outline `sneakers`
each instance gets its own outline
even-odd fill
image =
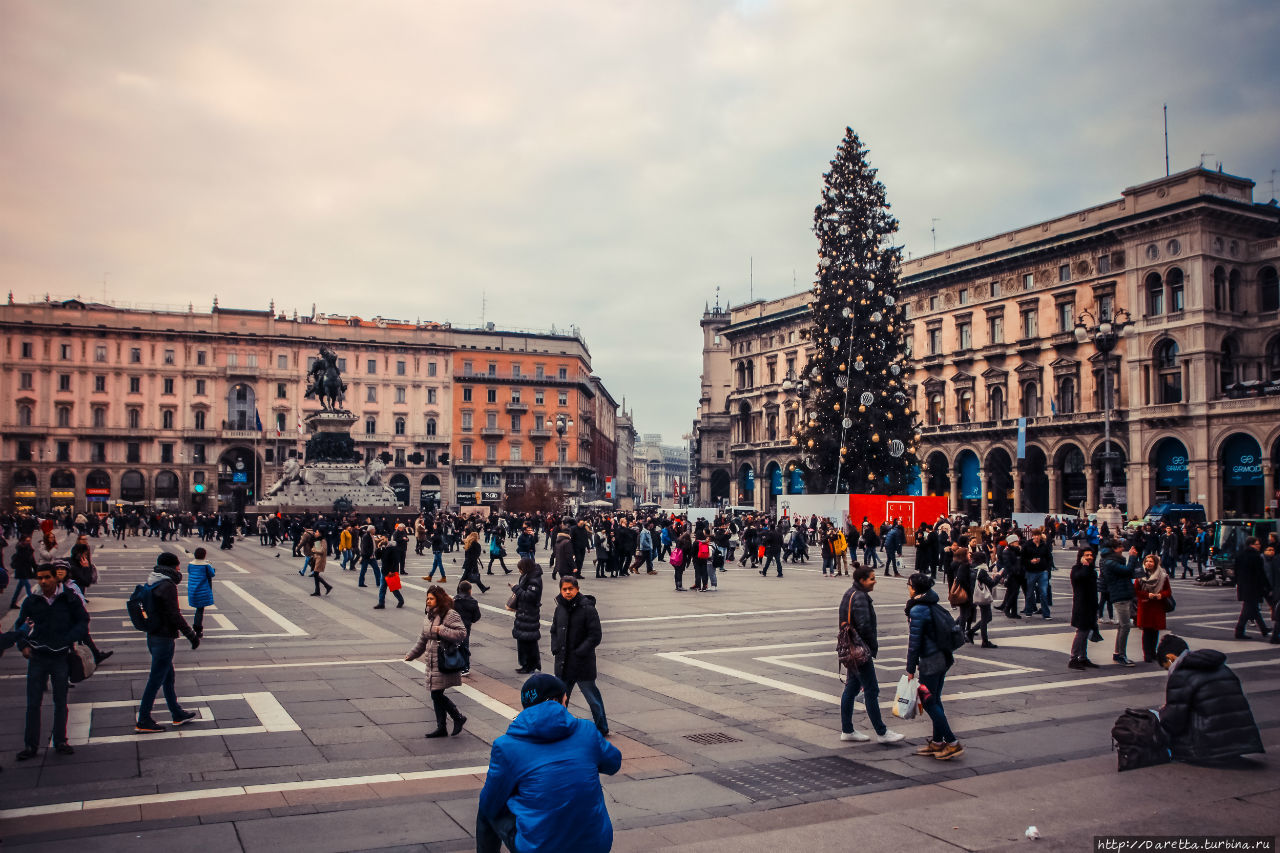
[[[980,647],[984,649],[995,649],[999,647],[997,645],[988,641],[983,641]]]
[[[914,754],[920,756],[933,756],[942,751],[946,746],[944,743],[929,741],[921,747],[916,750]]]
[[[158,733],[166,731],[165,727],[156,723],[154,720],[139,720],[135,725],[135,733]]]
[[[178,727],[190,722],[196,721],[199,715],[196,711],[184,711],[173,717],[172,725]]]
[[[905,735],[888,729],[884,733],[876,736],[877,743],[884,744],[891,744],[899,742],[905,739]]]
[[[37,748],[28,746],[16,754],[16,760],[20,762],[28,760],[37,756],[39,752]]]
[[[1113,662],[1119,665],[1127,667],[1133,667],[1137,665],[1134,662],[1123,655],[1113,655]]]
[[[55,745],[55,753],[62,755],[72,755],[76,752],[71,745],[65,742]]]
[[[869,735],[855,731],[849,732],[842,732],[839,739],[843,742],[865,742],[871,739]]]
[[[934,758],[940,760],[949,760],[964,753],[964,748],[958,741],[953,743],[943,745],[941,749],[934,753]]]

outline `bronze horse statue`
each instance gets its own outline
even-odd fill
[[[306,398],[318,398],[323,410],[330,411],[340,410],[345,398],[346,383],[342,383],[336,354],[327,348],[321,347],[320,356],[313,364],[309,372],[308,377],[310,383],[305,394]]]

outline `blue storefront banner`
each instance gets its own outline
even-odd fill
[[[1156,472],[1157,486],[1163,488],[1189,488],[1189,456],[1185,447],[1178,439],[1166,438],[1158,446],[1156,454]]]
[[[805,484],[803,472],[800,468],[793,468],[790,473],[790,494],[805,494]]]
[[[771,494],[775,495],[779,495],[783,494],[783,481],[782,472],[780,468],[775,467],[770,470],[770,480]]]
[[[979,461],[976,455],[970,451],[963,451],[959,459],[960,489],[960,495],[962,499],[981,499],[982,493],[982,485],[979,470]]]
[[[1021,416],[1018,420],[1017,443],[1017,459],[1024,459],[1026,455],[1026,435],[1027,419]]]
[[[1228,439],[1223,449],[1225,483],[1230,486],[1258,486],[1263,484],[1262,458],[1261,449],[1257,441],[1250,436],[1243,434],[1235,434]]]
[[[755,478],[754,471],[749,468],[743,473],[742,480],[742,488],[745,493],[753,493],[755,486]]]

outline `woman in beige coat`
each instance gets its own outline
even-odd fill
[[[315,590],[311,595],[320,596],[320,587],[324,586],[326,595],[332,591],[332,586],[325,581],[322,576],[327,564],[327,557],[328,549],[327,540],[317,532],[311,547],[311,567]]]
[[[453,719],[452,735],[457,735],[468,720],[445,694],[447,688],[461,686],[461,674],[457,672],[447,673],[440,672],[438,666],[439,640],[461,644],[466,638],[466,629],[460,615],[453,607],[452,599],[440,585],[432,585],[428,590],[426,598],[426,613],[421,634],[416,644],[405,657],[405,661],[412,661],[420,656],[424,657],[426,686],[429,690],[437,721],[437,729],[424,735],[429,738],[442,737],[449,733],[446,729],[446,717]]]

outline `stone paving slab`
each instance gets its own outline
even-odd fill
[[[436,803],[414,802],[394,805],[375,805],[360,809],[290,817],[250,820],[237,823],[235,828],[239,836],[239,848],[248,853],[276,853],[283,849],[297,849],[297,839],[306,839],[306,849],[314,853],[345,853],[352,850],[467,838],[469,834]]]

